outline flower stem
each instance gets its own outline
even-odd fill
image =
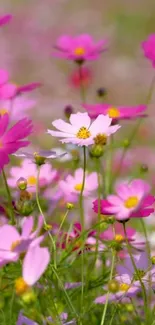
[[[144,308],[146,316],[147,319],[147,296],[144,283],[143,282],[140,275],[139,276],[139,272],[136,266],[136,264],[134,258],[132,254],[132,249],[130,245],[130,243],[127,236],[126,227],[125,223],[124,221],[123,225],[125,237],[127,247],[128,251],[133,267],[135,271],[135,273],[139,281],[141,286],[142,292],[144,303]]]
[[[87,147],[83,146],[83,155],[84,159],[83,164],[83,177],[81,190],[79,199],[80,211],[80,216],[81,222],[82,232],[84,231],[85,223],[84,216],[83,199],[83,193],[85,184],[86,170],[86,148]],[[81,310],[83,309],[83,305],[84,289],[84,238],[82,239],[81,256],[81,283],[82,281],[81,290]]]
[[[113,136],[111,136],[110,143],[110,147],[108,151],[107,152],[105,164],[106,165],[105,168],[106,169],[104,175],[105,173],[104,188],[104,195],[106,196],[110,193],[111,189],[112,181],[111,177],[112,173],[112,156],[113,140]]]
[[[12,203],[12,199],[9,187],[7,181],[7,180],[4,169],[2,169],[2,175],[6,190],[9,204],[11,212],[11,224],[14,225],[15,225],[15,221],[14,210]]]
[[[50,238],[52,242],[53,249],[54,267],[57,268],[56,255],[56,247],[55,242],[49,230],[48,229],[48,224],[46,223],[46,219],[40,203],[39,196],[39,183],[40,171],[40,167],[38,167],[37,175],[36,184],[36,200],[39,211],[41,214],[43,218],[44,222],[44,226],[47,231]]]
[[[79,74],[80,84],[80,88],[82,103],[85,104],[86,102],[86,94],[84,85],[83,81],[82,68],[82,64],[79,64]]]
[[[106,314],[109,301],[110,290],[109,292],[108,290],[105,303],[103,312],[102,316],[101,323],[100,325],[104,325],[105,321]],[[110,273],[109,282],[112,280],[113,276],[114,269],[115,263],[115,256],[116,254],[114,250],[112,250],[112,258],[111,269]]]

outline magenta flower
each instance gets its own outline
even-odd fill
[[[1,227],[0,228],[0,259],[2,260],[3,264],[7,264],[9,262],[13,261],[17,261],[21,253],[27,251],[27,250],[32,243],[36,244],[42,241],[44,237],[42,236],[36,238],[38,235],[41,229],[43,224],[43,219],[41,215],[39,218],[37,227],[35,231],[33,231],[34,221],[32,216],[28,217],[27,217],[22,227],[21,234],[17,231],[16,227],[9,225],[8,224]]]
[[[13,98],[16,94],[17,89],[16,85],[13,84],[9,82],[9,76],[7,71],[5,70],[0,69],[0,100],[4,100]]]
[[[16,152],[20,148],[28,146],[29,142],[27,141],[23,141],[24,138],[31,134],[33,129],[31,120],[25,118],[19,121],[12,127],[7,131],[7,128],[9,124],[9,116],[10,115],[6,114],[0,117],[0,169],[2,169],[5,165],[9,163],[9,154],[12,154]]]
[[[10,14],[6,14],[8,15],[0,16],[0,27],[8,23],[8,21],[9,23],[12,18],[12,15]]]
[[[116,219],[122,221],[131,218],[148,217],[153,211],[154,213],[154,208],[150,207],[154,202],[155,200],[154,196],[150,195],[150,185],[142,179],[136,179],[130,182],[123,182],[116,185],[116,195],[111,195],[107,196],[106,200],[101,200],[101,213],[106,214],[115,215]],[[98,199],[94,203],[94,211],[97,212],[98,210]]]
[[[117,242],[121,242],[125,241],[124,231],[123,226],[121,223],[117,223],[117,221],[114,225],[115,235],[112,226],[109,226],[109,228],[103,232],[101,233],[100,238],[104,240],[116,240]],[[130,227],[126,227],[127,237],[129,241],[133,241],[134,240],[134,236],[136,233],[135,229],[134,229]]]
[[[128,119],[133,119],[139,117],[145,116],[144,113],[146,111],[147,107],[146,105],[130,106],[113,106],[109,104],[103,103],[101,104],[90,105],[88,104],[83,104],[83,106],[87,111],[88,113],[91,118],[95,118],[100,114],[109,115],[109,117],[115,120]]]
[[[77,62],[80,63],[87,60],[97,60],[102,52],[105,51],[107,42],[104,40],[98,41],[100,42],[95,43],[93,39],[90,35],[86,34],[84,34],[74,37],[68,35],[64,35],[58,38],[55,48],[57,50],[54,54],[58,57],[63,58],[68,60],[72,60]]]
[[[142,46],[144,53],[145,57],[151,61],[154,68],[155,68],[155,34],[152,34],[148,36],[148,39],[142,42]]]
[[[32,192],[36,192],[37,174],[37,167],[35,163],[28,159],[24,159],[22,163],[21,167],[13,167],[10,169],[10,173],[11,177],[9,178],[8,179],[8,184],[12,187],[17,187],[17,182],[19,178],[25,178],[27,181],[28,190]],[[57,175],[57,171],[56,169],[52,169],[52,166],[48,164],[44,164],[41,169],[40,172],[39,182],[39,186],[43,188],[44,187],[52,183],[56,177]]]
[[[80,194],[82,188],[83,172],[82,168],[80,168],[76,170],[74,176],[70,175],[68,175],[66,179],[59,182],[59,189],[63,192],[63,196],[67,199],[65,200],[69,202],[72,201],[77,201],[78,198]],[[83,192],[84,197],[85,196],[89,196],[92,192],[96,190],[98,186],[97,175],[97,174],[98,173],[94,172],[89,174],[87,173],[86,172],[85,184]]]
[[[70,119],[70,124],[66,122],[61,119],[56,120],[51,124],[59,131],[48,130],[47,134],[48,133],[53,136],[61,138],[60,142],[65,143],[71,143],[75,144],[79,146],[87,146],[91,145],[95,143],[98,144],[98,143],[105,144],[107,137],[116,132],[120,127],[121,126],[117,125],[111,126],[112,119],[107,115],[99,115],[91,124],[91,120],[87,113],[79,113],[75,114],[71,114]]]

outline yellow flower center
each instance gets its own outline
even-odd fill
[[[17,295],[21,295],[25,293],[29,288],[29,287],[22,277],[21,277],[15,280],[15,290]]]
[[[81,127],[76,135],[78,137],[76,138],[82,139],[86,139],[90,137],[91,135],[90,131],[85,127]]]
[[[19,245],[21,241],[19,240],[12,242],[10,250],[13,251],[14,251],[17,246],[18,248],[18,244]]]
[[[8,110],[4,108],[1,108],[0,111],[0,116],[3,116],[4,114],[8,113]]]
[[[76,184],[74,187],[75,190],[77,191],[81,191],[82,187],[82,183],[78,183],[80,184]]]
[[[94,141],[96,145],[100,144],[101,145],[105,145],[107,142],[107,136],[104,134],[97,134],[95,138],[94,137]]]
[[[138,199],[136,196],[132,196],[130,197],[125,201],[124,206],[129,209],[133,208],[137,206],[139,200]]]
[[[82,47],[78,47],[74,50],[74,54],[78,56],[81,56],[85,54],[85,49]]]
[[[27,180],[28,184],[28,185],[32,186],[36,185],[36,181],[37,181],[35,176],[31,175],[33,176],[29,176]]]
[[[120,290],[125,292],[129,290],[128,289],[130,288],[130,285],[125,283],[121,283],[120,286]]]
[[[124,238],[121,234],[116,234],[115,237],[115,241],[120,243],[121,242],[125,239]]]
[[[120,113],[118,109],[114,107],[110,107],[107,112],[110,118],[118,118],[120,115]]]
[[[3,143],[1,139],[0,142],[0,149],[3,148]]]

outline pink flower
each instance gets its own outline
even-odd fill
[[[93,77],[92,72],[91,70],[84,66],[81,69],[81,76],[79,73],[79,69],[76,68],[71,74],[69,78],[69,82],[72,87],[79,88],[81,87],[81,83],[84,87],[88,87],[92,82]]]
[[[37,238],[36,238],[39,233],[41,229],[43,224],[43,219],[41,215],[39,218],[37,228],[36,230],[32,232],[34,224],[34,221],[32,216],[29,217],[28,216],[22,226],[21,234],[17,231],[16,227],[9,225],[8,224],[1,227],[0,228],[0,258],[3,262],[3,265],[8,263],[9,262],[13,261],[17,261],[21,253],[27,251],[27,250],[32,243],[36,244],[40,243],[43,239],[45,237],[41,236]]]
[[[62,194],[66,197],[66,201],[77,201],[78,198],[80,194],[82,188],[83,174],[83,170],[84,169],[80,168],[76,170],[74,176],[68,175],[65,180],[60,181],[59,184],[59,189],[64,193]],[[86,172],[85,184],[84,188],[83,195],[87,197],[88,196],[94,191],[97,189],[98,185],[97,177],[97,173],[95,172],[89,174]]]
[[[0,69],[0,100],[3,100],[12,98],[16,95],[16,91],[17,89],[16,85],[15,85],[11,83],[9,83],[9,76],[7,71],[5,70]]]
[[[36,101],[35,100],[27,99],[27,98],[23,96],[20,96],[16,97],[11,101],[7,99],[8,100],[0,100],[0,115],[2,116],[7,113],[8,114],[9,114],[11,122],[12,121],[16,121],[26,116],[27,114],[26,112],[31,109],[36,105]]]
[[[7,129],[9,122],[9,116],[8,114],[4,114],[4,115],[0,117],[0,169],[2,169],[5,165],[9,163],[9,154],[13,154],[14,153],[20,148],[28,146],[29,142],[27,141],[23,141],[24,138],[31,134],[33,129],[31,120],[25,118],[19,121],[12,127],[7,131]]]
[[[102,52],[105,51],[106,47],[106,41],[104,40],[98,41],[100,42],[95,43],[93,39],[90,35],[86,34],[84,34],[74,37],[68,35],[64,35],[58,38],[57,42],[55,47],[57,51],[54,54],[58,57],[63,58],[69,60],[73,60],[79,63],[81,63],[86,60],[97,60]]]
[[[120,127],[121,126],[117,125],[111,126],[112,119],[107,115],[99,115],[96,119],[96,120],[91,123],[91,120],[87,113],[80,113],[80,112],[76,114],[71,114],[69,121],[70,121],[70,124],[66,122],[61,119],[55,120],[52,124],[54,127],[58,129],[58,131],[48,130],[47,134],[48,133],[56,137],[60,137],[62,143],[71,143],[76,144],[80,146],[87,146],[91,145],[95,143],[101,143],[106,141],[107,137],[116,132]]]
[[[24,159],[22,163],[21,167],[12,167],[10,170],[10,174],[11,176],[12,177],[8,178],[8,184],[12,187],[17,187],[17,183],[18,179],[22,177],[26,179],[27,181],[28,188],[31,192],[35,192],[36,191],[37,173],[37,167],[35,163],[28,159]],[[54,169],[52,169],[52,166],[48,164],[43,164],[40,170],[39,185],[40,187],[44,187],[52,183],[52,182],[56,177],[57,175],[57,171]]]
[[[0,27],[8,23],[8,21],[9,23],[12,18],[12,15],[10,14],[6,14],[8,15],[0,16]]]
[[[37,245],[32,245],[27,252],[27,253],[24,259],[22,271],[22,276],[25,283],[29,286],[33,286],[40,278],[45,271],[50,261],[50,254],[48,248],[42,248]]]
[[[145,57],[151,61],[152,61],[152,64],[155,69],[155,34],[152,34],[148,36],[148,39],[142,42],[142,48],[144,52]]]
[[[90,105],[88,104],[83,104],[83,106],[87,111],[89,115],[91,118],[95,118],[100,114],[104,114],[104,115],[108,114],[110,118],[114,119],[115,120],[127,119],[131,119],[144,116],[144,112],[146,111],[147,107],[146,105],[130,106],[113,106],[109,104],[103,103],[101,104]]]
[[[105,200],[101,200],[101,213],[106,214],[115,215],[116,219],[122,221],[131,218],[146,217],[150,215],[154,210],[150,205],[154,204],[155,198],[150,194],[150,185],[143,180],[139,179],[135,179],[129,183],[127,182],[123,182],[116,185],[116,195],[109,195]],[[94,203],[94,211],[97,212],[98,210],[98,199]]]
[[[108,229],[101,233],[100,238],[104,240],[116,240],[117,242],[121,242],[125,241],[123,225],[119,223],[116,222],[114,225],[115,235],[113,229],[113,228],[111,225]],[[135,229],[128,227],[126,229],[128,240],[130,241],[134,240],[134,236],[136,232]]]

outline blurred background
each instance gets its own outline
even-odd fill
[[[36,107],[32,112],[38,121],[40,129],[42,131],[42,122],[45,122],[45,129],[50,126],[53,118],[63,117],[63,113],[65,105],[72,105],[77,110],[82,110],[80,107],[81,100],[79,86],[76,75],[76,67],[73,62],[61,60],[52,56],[53,47],[57,39],[60,35],[65,33],[74,35],[82,33],[89,33],[93,35],[96,40],[107,39],[109,44],[109,49],[101,56],[100,60],[86,64],[87,103],[95,103],[97,99],[96,90],[101,87],[105,87],[107,91],[107,96],[106,101],[114,105],[133,105],[145,103],[149,88],[154,75],[154,71],[149,61],[145,59],[141,47],[141,42],[151,33],[155,32],[155,0],[107,0],[109,1],[100,0],[1,0],[1,15],[9,13],[13,14],[13,19],[9,24],[0,29],[0,56],[1,68],[5,68],[9,70],[11,80],[18,84],[26,83],[36,81],[42,82],[43,87],[31,94],[36,101]],[[154,144],[154,113],[155,93],[148,108],[149,116],[141,126],[138,133],[136,152],[139,150],[137,157],[141,163],[151,163],[154,169],[154,153],[152,149]],[[134,122],[130,122],[127,129],[123,127],[121,132],[130,132]],[[47,146],[41,135],[42,145]],[[143,147],[139,147],[142,142]],[[49,135],[46,140],[49,141]],[[48,147],[52,145],[47,144]]]

